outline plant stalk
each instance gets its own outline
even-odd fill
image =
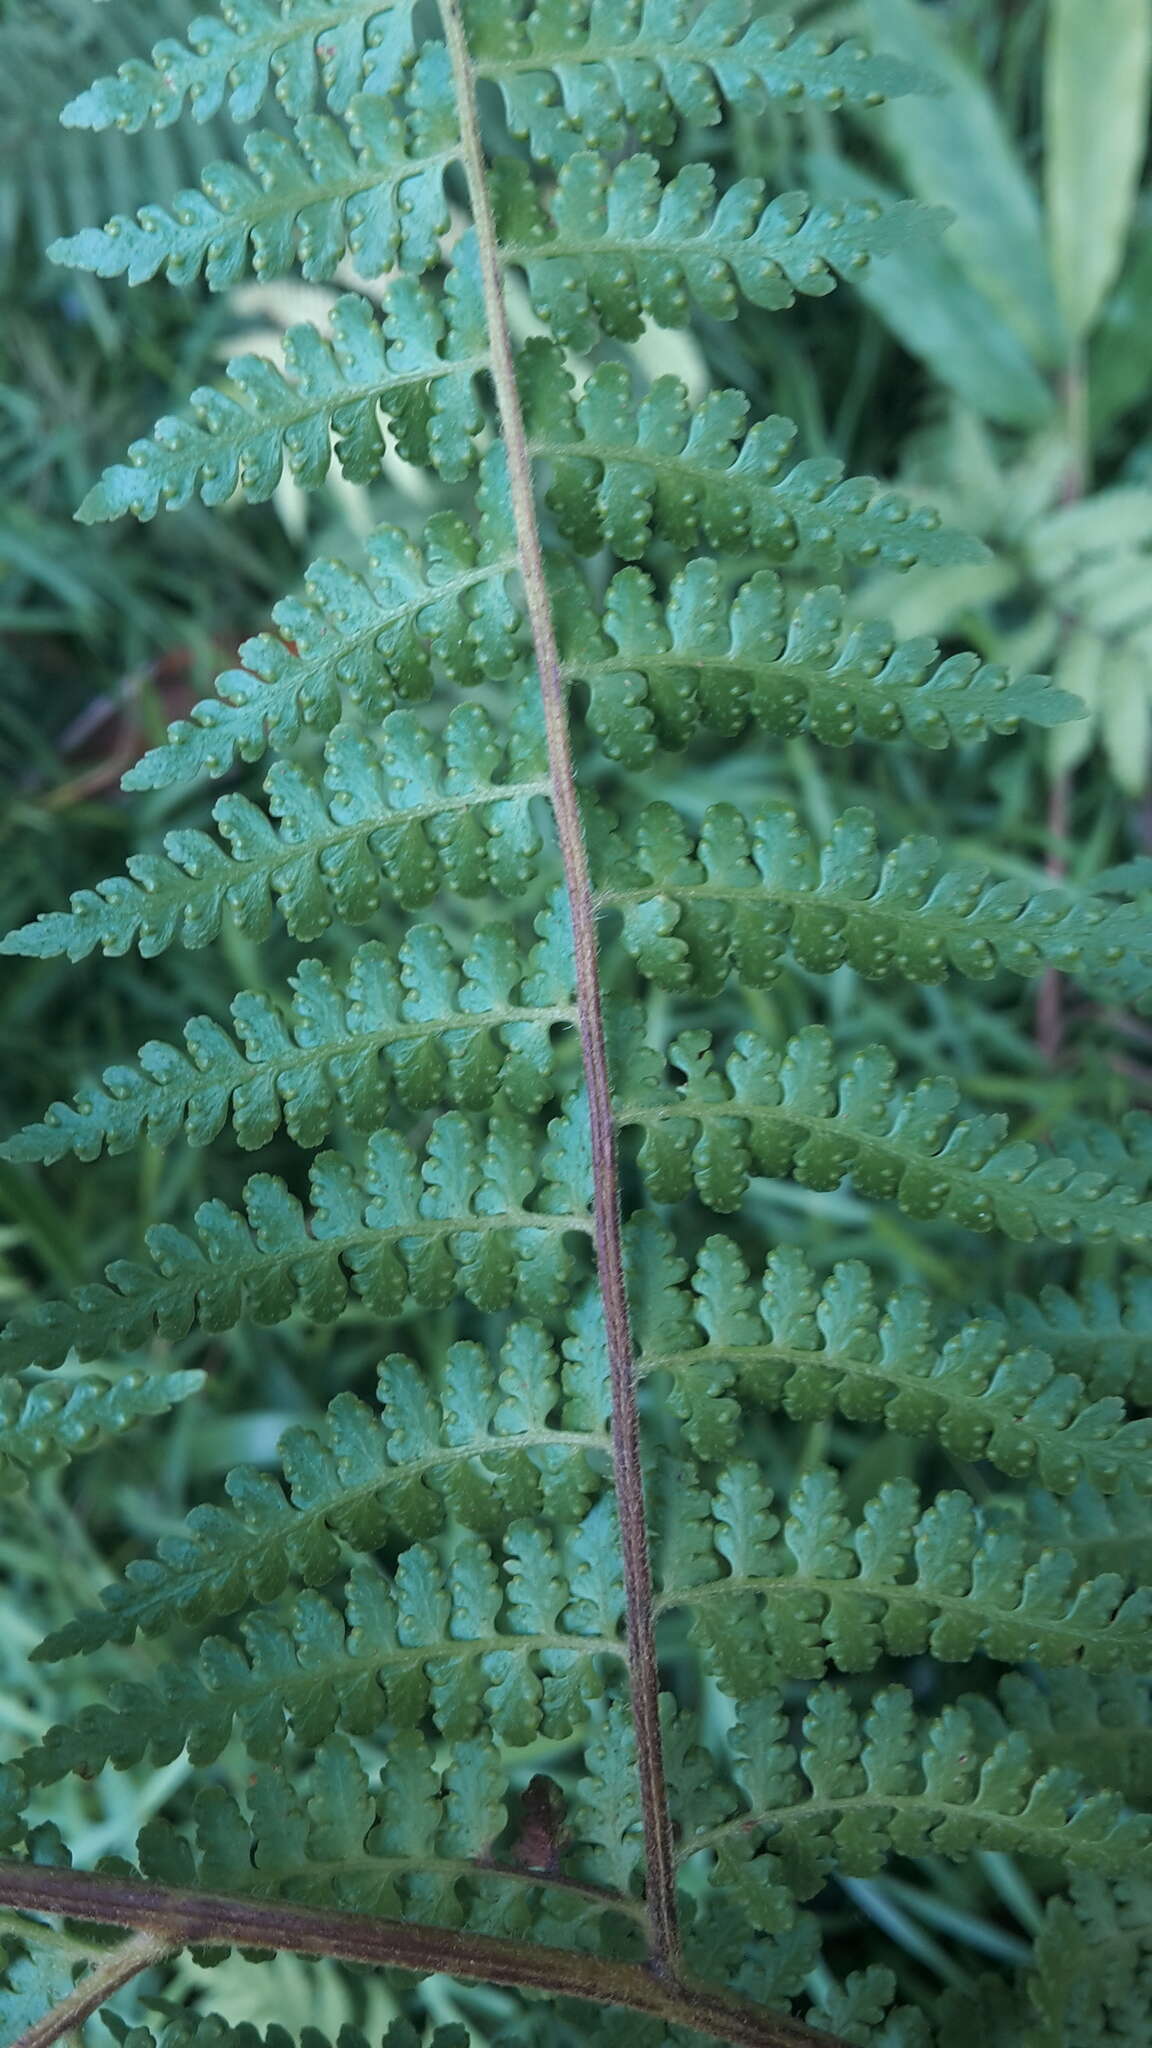
[[[84,2022],[112,1995],[135,1977],[170,1955],[177,1944],[164,1934],[148,1930],[137,1932],[126,1942],[100,1959],[67,1996],[17,2038],[10,2048],[49,2048]]]
[[[620,1216],[618,1163],[601,995],[594,904],[572,755],[564,680],[555,634],[537,517],[531,461],[520,401],[481,135],[474,73],[459,0],[439,0],[456,90],[462,145],[489,325],[492,375],[506,451],[521,574],[534,648],[546,729],[553,806],[572,922],[579,1030],[589,1105],[595,1243],[611,1382],[613,1459],[625,1591],[628,1665],[643,1825],[651,1964],[656,1970],[674,1978],[680,1953],[673,1839],[664,1766],[652,1587],[636,1390],[637,1379],[627,1297]]]
[[[31,1865],[0,1864],[0,1905],[138,1929],[138,1935],[97,1968],[76,1995],[90,1987],[101,1970],[109,1972],[99,1995],[106,1998],[121,1982],[163,1956],[188,1946],[222,1944],[316,1956],[427,1975],[442,1972],[485,1984],[534,1989],[603,2006],[620,2006],[743,2048],[844,2048],[834,2037],[707,1986],[667,1982],[647,1964],[620,1963],[601,1956],[339,1910],[169,1888],[132,1878]],[[45,2048],[60,2035],[31,2033],[13,2048]],[[135,1967],[119,1975],[108,1966],[118,1959],[121,1969],[131,1955]],[[95,2000],[68,2020],[72,2026],[100,2001]]]

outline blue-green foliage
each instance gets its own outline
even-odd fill
[[[13,1168],[224,1143],[192,1230],[143,1217],[103,1277],[14,1313],[0,1347],[0,1491],[11,1493],[201,1390],[203,1362],[226,1411],[231,1354],[209,1342],[247,1324],[330,1333],[273,1470],[246,1464],[157,1543],[39,1646],[38,1661],[92,1660],[88,1703],[34,1729],[0,1786],[4,1852],[62,1864],[68,1849],[42,1815],[61,1781],[186,1759],[190,1779],[146,1822],[135,1854],[143,1878],[641,1960],[646,1872],[628,1662],[610,1359],[594,1254],[619,1197],[636,1356],[670,1804],[689,1972],[873,2048],[954,2048],[979,2026],[992,2048],[1137,2040],[1149,1941],[1152,1613],[1152,1298],[1139,1266],[1152,1236],[1152,1122],[1018,1124],[995,1104],[1030,1100],[1034,1063],[1003,1024],[1014,978],[1070,976],[1094,999],[1146,1001],[1152,945],[1117,873],[1063,883],[1000,860],[988,811],[911,822],[906,749],[978,749],[1079,715],[1067,690],[865,615],[859,572],[986,573],[986,551],[914,497],[844,467],[758,399],[769,381],[748,334],[944,229],[940,208],[731,175],[714,132],[739,123],[771,168],[789,109],[811,122],[932,86],[900,58],[736,0],[466,0],[462,24],[493,136],[486,207],[466,218],[461,93],[432,9],[401,0],[230,0],[71,103],[65,120],[98,131],[229,117],[248,133],[190,189],[57,243],[56,258],[101,276],[228,288],[248,274],[339,285],[325,325],[292,325],[279,363],[243,355],[132,445],[83,500],[85,522],[269,499],[282,483],[376,485],[395,454],[424,471],[429,499],[325,560],[124,780],[155,806],[127,870],[23,925],[2,950],[37,960],[211,947],[245,973],[232,1005],[87,1076],[2,1148]],[[1018,1857],[1046,1900],[1026,1984],[956,1978],[940,2007],[875,1968],[838,1976],[845,1907],[886,1873]],[[582,1053],[589,1035],[587,923],[571,916],[557,824],[558,699],[566,694],[589,867],[621,1171],[598,1215]],[[478,2039],[637,2048],[700,2040],[653,2019],[525,2003],[468,2009]],[[159,2006],[155,2023],[110,2022],[123,2048],[293,2048],[291,2035]],[[702,395],[672,374],[646,380],[632,342],[700,321],[734,370]],[[988,1047],[1013,1046],[1010,1076],[935,1076],[984,984]],[[524,437],[498,433],[493,265],[506,291]],[[17,1956],[0,2005],[22,2029],[68,1986]],[[463,2029],[414,2033],[401,2018],[384,2048],[463,2048]],[[1025,1249],[1012,1293],[977,1246],[991,1235]],[[531,492],[541,527],[541,583],[521,582]],[[810,762],[827,747],[850,789],[833,808]],[[262,1159],[233,1206],[229,1140]],[[1039,1242],[1064,1248],[1054,1286],[1023,1258]]]

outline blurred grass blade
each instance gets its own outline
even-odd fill
[[[981,416],[1007,426],[1034,429],[1044,424],[1053,410],[1050,390],[1019,338],[992,303],[966,276],[948,251],[949,233],[943,242],[921,240],[913,249],[899,250],[871,261],[866,271],[853,279],[854,287],[901,344]],[[818,196],[887,199],[897,196],[878,181],[865,176],[843,159],[823,154],[810,158],[805,171],[807,181]]]
[[[1064,318],[1075,340],[1091,330],[1120,267],[1147,140],[1152,49],[1152,0],[1050,0],[1044,87],[1046,174],[1051,262]]]
[[[922,199],[948,205],[956,218],[945,245],[970,282],[991,301],[1037,364],[1051,367],[1064,359],[1063,325],[1049,266],[1038,200],[989,91],[915,0],[867,0],[865,11],[876,43],[937,78],[946,89],[941,96],[913,95],[884,109],[881,126],[909,186]],[[1095,0],[1068,0],[1068,5],[1091,11]]]

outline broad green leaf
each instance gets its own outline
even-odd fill
[[[956,217],[945,243],[969,282],[990,299],[1037,365],[1052,366],[1064,356],[1062,322],[1048,262],[1038,201],[990,90],[962,60],[927,8],[910,0],[867,0],[865,15],[875,41],[936,78],[945,89],[939,97],[913,96],[884,112],[882,128],[906,182],[919,197],[947,205]],[[1094,0],[1066,0],[1070,7],[1094,12]]]
[[[1045,79],[1046,184],[1052,269],[1064,317],[1074,339],[1090,331],[1120,267],[1147,137],[1150,80],[1152,76],[1152,0],[1050,0]]]

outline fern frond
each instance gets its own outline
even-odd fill
[[[659,1202],[683,1201],[694,1188],[708,1206],[726,1212],[740,1205],[753,1172],[771,1178],[789,1174],[806,1186],[831,1190],[849,1174],[858,1193],[871,1199],[894,1199],[910,1216],[944,1216],[976,1232],[998,1229],[1015,1239],[1147,1241],[1152,1229],[1152,1202],[1141,1201],[1130,1186],[1009,1137],[1005,1116],[965,1112],[954,1083],[940,1076],[899,1092],[893,1056],[880,1046],[863,1050],[841,1074],[836,1070],[832,1040],[824,1028],[812,1025],[778,1051],[751,1032],[740,1033],[722,1072],[711,1056],[712,1034],[700,1030],[681,1034],[669,1049],[669,1062],[685,1076],[672,1096],[663,1082],[655,1056],[632,1056],[621,1081],[621,1121],[643,1131],[641,1162],[651,1194]]]
[[[354,926],[372,918],[387,890],[405,908],[417,908],[444,886],[470,896],[491,887],[508,896],[519,894],[533,877],[542,843],[533,802],[547,790],[543,738],[531,709],[504,744],[480,706],[458,706],[435,737],[406,710],[391,712],[372,740],[346,724],[330,734],[322,784],[288,761],[278,761],[267,776],[268,812],[237,793],[226,794],[212,808],[220,839],[194,828],[167,833],[162,854],[130,855],[127,874],[73,895],[69,912],[48,912],[0,941],[0,952],[79,959],[99,948],[116,955],[136,946],[148,958],[176,943],[193,950],[211,943],[229,913],[239,929],[259,938],[267,932],[276,908],[293,938],[313,940],[338,916]]]
[[[925,1511],[915,1484],[889,1481],[851,1526],[840,1481],[827,1467],[807,1472],[792,1494],[786,1522],[772,1510],[772,1493],[755,1465],[738,1461],[719,1473],[713,1494],[672,1484],[665,1517],[662,1607],[690,1614],[689,1637],[728,1695],[752,1700],[785,1678],[821,1678],[830,1663],[842,1671],[871,1670],[882,1657],[930,1654],[942,1662],[966,1662],[981,1653],[1003,1662],[1033,1661],[1044,1668],[1078,1662],[1094,1672],[1147,1663],[1152,1645],[1152,1592],[1128,1592],[1118,1573],[1082,1582],[1069,1555],[1050,1551],[1031,1564],[1022,1537],[986,1526],[966,1493],[941,1493]]]
[[[787,954],[813,973],[831,973],[846,963],[870,980],[899,975],[928,986],[947,979],[951,970],[982,980],[1003,969],[1030,978],[1051,965],[1085,978],[1127,952],[1152,954],[1152,936],[1134,909],[1048,889],[1032,894],[1023,883],[997,880],[973,863],[948,869],[935,839],[910,837],[881,859],[873,814],[857,807],[835,821],[826,844],[818,848],[791,806],[776,800],[748,817],[730,803],[709,806],[697,840],[668,803],[647,804],[638,816],[633,849],[625,849],[618,832],[604,834],[598,861],[599,900],[623,913],[623,944],[644,975],[666,990],[690,987],[701,999],[715,996],[733,973],[747,987],[769,987],[777,980]]]
[[[857,40],[795,30],[786,17],[756,18],[749,0],[712,0],[702,7],[680,0],[579,0],[575,6],[492,4],[492,0],[472,0],[467,16],[477,75],[496,81],[502,92],[510,132],[527,140],[534,156],[548,163],[564,162],[579,147],[619,152],[634,135],[646,146],[663,147],[673,140],[680,125],[711,126],[721,120],[726,104],[757,114],[776,102],[796,111],[808,104],[831,110],[847,105],[873,107],[892,96],[924,88],[923,75],[894,57],[873,55]]]
[[[473,1535],[444,1556],[427,1544],[403,1551],[387,1575],[370,1563],[352,1566],[340,1609],[316,1593],[302,1593],[284,1620],[259,1611],[241,1625],[244,1647],[218,1636],[153,1683],[113,1683],[105,1702],[82,1710],[71,1724],[54,1728],[18,1761],[27,1782],[45,1786],[75,1772],[92,1777],[109,1762],[121,1770],[149,1757],[164,1763],[186,1746],[195,1765],[215,1761],[236,1731],[255,1759],[276,1757],[290,1737],[311,1748],[338,1730],[377,1739],[382,1729],[419,1728],[427,1719],[454,1744],[487,1730],[501,1744],[524,1746],[540,1738],[563,1741],[581,1728],[604,1689],[603,1661],[620,1664],[622,1598],[614,1532],[599,1514],[600,1541],[578,1529],[571,1549],[585,1552],[584,1593],[575,1597],[566,1566],[539,1525],[513,1521],[505,1532],[499,1557]]]
[[[125,789],[155,788],[227,772],[237,758],[256,761],[270,745],[289,748],[305,728],[328,733],[352,707],[364,721],[378,721],[400,701],[418,701],[432,693],[434,666],[459,688],[508,677],[516,663],[520,614],[506,587],[515,565],[515,542],[504,453],[498,443],[481,458],[473,525],[445,511],[428,521],[419,548],[397,528],[378,527],[366,544],[366,565],[358,574],[347,563],[319,560],[306,573],[303,596],[285,599],[272,610],[278,634],[262,634],[240,646],[240,665],[216,678],[215,693],[169,727],[163,744],[144,754],[123,779]]]
[[[129,2026],[114,2013],[103,2013],[102,2020],[122,2048],[298,2048],[297,2037],[275,2022],[262,2029],[249,2021],[231,2022],[217,2014],[188,2011],[168,2011],[151,2027],[145,2022]],[[469,2034],[464,2027],[452,2023],[419,2032],[402,2017],[391,2023],[383,2036],[368,2037],[357,2027],[345,2022],[337,2038],[309,2026],[306,2035],[307,2048],[468,2048]]]
[[[1116,1878],[1077,1877],[1067,1897],[1057,1896],[1048,1902],[1034,1954],[1035,1967],[1028,1986],[1039,2021],[1023,2038],[1023,2048],[1092,2048],[1103,2040],[1138,2048],[1147,2030],[1149,1987],[1152,1982],[1152,1882],[1120,1873]]]
[[[852,1876],[874,1876],[891,1854],[968,1859],[976,1850],[992,1849],[1059,1862],[1073,1871],[1120,1877],[1152,1873],[1152,1828],[1145,1816],[1127,1813],[1112,1793],[1089,1793],[1071,1771],[1041,1771],[1019,1735],[984,1749],[967,1712],[951,1706],[931,1721],[918,1718],[910,1693],[896,1687],[882,1692],[858,1715],[846,1692],[829,1684],[810,1693],[798,1756],[790,1735],[786,1702],[772,1694],[740,1710],[729,1740],[740,1802],[728,1820],[685,1829],[678,1854],[684,1863],[707,1849],[716,1860],[709,1882],[734,1895],[753,1926],[771,1927],[792,1900],[813,1897],[834,1868]]]
[[[1139,1806],[1146,1804],[1152,1789],[1152,1697],[1146,1678],[1123,1671],[1102,1675],[1072,1670],[1047,1673],[1042,1680],[1013,1671],[1000,1681],[995,1705],[980,1695],[966,1700],[967,1709],[997,1732],[1018,1730],[1045,1767],[1070,1767]]]
[[[204,1374],[195,1371],[151,1372],[136,1369],[111,1380],[92,1378],[36,1381],[12,1380],[0,1382],[0,1497],[21,1492],[32,1473],[60,1467],[133,1428],[141,1418],[163,1414],[201,1388]]]
[[[143,1874],[162,1882],[256,1896],[324,1901],[381,1916],[502,1933],[515,1929],[546,1943],[569,1946],[582,1937],[594,1947],[610,1931],[600,1926],[606,1912],[630,1924],[641,1916],[639,1903],[594,1884],[552,1879],[547,1872],[500,1862],[496,1848],[508,1821],[507,1766],[489,1737],[461,1740],[439,1767],[430,1744],[414,1731],[400,1731],[390,1740],[378,1779],[370,1778],[349,1740],[337,1734],[320,1747],[310,1771],[289,1776],[273,1764],[254,1771],[244,1807],[224,1785],[204,1785],[193,1804],[191,1839],[163,1818],[148,1823],[136,1849]]]
[[[1022,1506],[1023,1526],[1034,1549],[1056,1545],[1075,1554],[1083,1571],[1122,1570],[1141,1584],[1152,1584],[1152,1539],[1142,1474],[1136,1467],[1126,1474],[1121,1485],[1099,1489],[1086,1479],[1058,1501],[1047,1492],[1031,1491]]]
[[[1077,701],[1036,675],[1015,679],[967,654],[942,657],[936,642],[924,638],[897,644],[886,626],[872,621],[846,629],[839,592],[832,586],[794,598],[774,571],[760,571],[732,596],[716,564],[698,557],[674,577],[666,603],[656,600],[651,580],[636,568],[624,569],[608,585],[601,619],[576,592],[562,609],[562,649],[569,672],[590,688],[590,721],[610,758],[638,769],[661,747],[680,750],[702,730],[735,739],[751,724],[776,737],[808,730],[826,744],[845,746],[857,737],[889,741],[905,736],[933,749],[1016,730],[1023,719],[1047,726],[1078,715]]]
[[[296,125],[294,143],[279,133],[257,132],[244,140],[244,166],[226,160],[205,166],[198,189],[182,190],[166,207],[153,205],[51,244],[51,260],[104,277],[125,275],[133,285],[164,271],[171,283],[183,286],[203,275],[211,291],[225,291],[250,269],[263,279],[297,268],[306,279],[329,280],[346,259],[365,277],[379,277],[397,265],[417,276],[436,262],[449,221],[443,175],[459,150],[451,94],[432,90],[426,58],[414,74],[408,111],[393,102],[359,96],[351,103],[347,126],[327,115],[306,115]]]
[[[225,389],[201,388],[190,394],[190,416],[164,417],[149,438],[131,444],[126,463],[108,468],[81,505],[78,517],[91,524],[124,515],[149,520],[164,506],[183,507],[197,492],[207,505],[223,504],[239,489],[251,503],[270,498],[285,469],[305,489],[322,484],[334,457],[351,481],[368,482],[379,473],[384,444],[383,413],[403,458],[432,468],[449,482],[467,475],[475,460],[473,441],[483,422],[474,384],[487,359],[486,331],[471,237],[458,244],[441,298],[415,277],[399,276],[390,286],[382,320],[363,297],[344,295],[330,311],[330,342],[308,323],[291,328],[284,339],[284,369],[257,355],[232,360]]]
[[[639,559],[655,536],[689,550],[703,540],[718,550],[752,549],[771,561],[831,574],[845,561],[908,568],[919,562],[943,567],[986,558],[983,543],[943,525],[939,515],[864,477],[844,478],[842,465],[826,457],[788,464],[799,430],[779,414],[748,425],[749,401],[739,390],[713,390],[695,404],[680,379],[664,374],[639,396],[625,366],[611,362],[596,364],[578,396],[562,350],[544,336],[531,336],[525,342],[518,361],[519,388],[532,451],[553,469],[548,504],[565,539],[581,554],[595,553],[605,543],[624,559]]]
[[[64,109],[64,125],[99,130],[118,128],[132,133],[151,123],[163,128],[178,120],[186,105],[194,119],[204,121],[223,107],[237,123],[248,122],[260,108],[274,77],[276,96],[289,115],[297,117],[309,112],[321,87],[335,113],[344,111],[363,79],[367,53],[376,92],[389,92],[402,76],[413,46],[411,19],[415,0],[221,0],[219,15],[198,17],[190,26],[187,45],[167,38],[153,49],[151,63],[133,61],[89,87]]]
[[[341,1111],[352,1128],[368,1134],[386,1122],[393,1098],[413,1112],[449,1103],[468,1109],[489,1109],[499,1096],[524,1116],[537,1111],[553,1090],[551,1030],[574,1022],[569,937],[559,903],[539,920],[543,935],[526,957],[514,930],[493,924],[481,929],[461,966],[437,925],[410,925],[395,963],[387,946],[372,941],[359,949],[338,981],[320,960],[303,960],[288,981],[294,997],[287,1016],[264,994],[246,990],[232,1001],[234,1037],[207,1016],[194,1017],[184,1028],[185,1049],[151,1040],[137,1054],[138,1065],[107,1069],[101,1082],[78,1094],[73,1105],[55,1102],[45,1116],[0,1147],[0,1155],[12,1161],[53,1163],[68,1154],[85,1159],[128,1151],[143,1138],[164,1147],[181,1135],[196,1146],[209,1145],[229,1122],[244,1149],[263,1147],[283,1124],[295,1143],[311,1148],[325,1140]]]
[[[957,1458],[987,1461],[1013,1478],[1034,1474],[1054,1493],[1071,1494],[1086,1481],[1084,1498],[1105,1507],[1099,1495],[1131,1491],[1133,1520],[1147,1516],[1141,1504],[1150,1481],[1147,1421],[1131,1421],[1118,1398],[1099,1399],[1074,1373],[1059,1373],[1041,1350],[1013,1350],[1003,1321],[983,1314],[952,1331],[922,1291],[906,1286],[879,1300],[872,1273],[861,1261],[840,1262],[822,1283],[800,1250],[782,1246],[770,1254],[760,1283],[753,1282],[744,1252],[726,1236],[707,1238],[690,1273],[667,1228],[641,1216],[630,1227],[629,1269],[643,1371],[669,1377],[669,1399],[700,1457],[726,1458],[740,1442],[740,1401],[781,1409],[795,1421],[812,1422],[837,1414],[914,1436],[932,1435]],[[567,1348],[573,1359],[594,1356],[596,1320],[581,1318]],[[1068,1521],[1059,1518],[1040,1532],[1041,1544],[1079,1549]],[[1125,1570],[1123,1545],[1091,1569]]]
[[[240,1467],[226,1481],[230,1507],[196,1507],[180,1536],[162,1536],[155,1559],[128,1563],[124,1579],[103,1589],[101,1609],[80,1615],[47,1638],[36,1655],[48,1661],[89,1651],[107,1642],[130,1642],[137,1631],[156,1636],[179,1621],[201,1623],[230,1615],[256,1596],[270,1602],[292,1582],[304,1588],[326,1587],[348,1553],[372,1554],[396,1531],[410,1541],[437,1535],[450,1521],[495,1538],[513,1518],[543,1514],[571,1523],[578,1521],[601,1482],[595,1468],[609,1453],[607,1369],[599,1355],[561,1369],[553,1344],[537,1326],[517,1323],[506,1337],[496,1368],[478,1345],[462,1342],[449,1346],[438,1394],[412,1360],[395,1354],[380,1367],[378,1383],[379,1415],[350,1393],[339,1393],[314,1427],[293,1426],[280,1441],[283,1486],[256,1469]]]
[[[664,185],[655,158],[637,154],[612,167],[584,150],[567,158],[547,205],[523,163],[503,158],[493,167],[491,183],[499,240],[506,258],[525,271],[535,312],[558,341],[579,351],[591,347],[603,333],[627,341],[639,337],[647,315],[660,326],[683,327],[695,308],[717,319],[734,319],[741,299],[770,311],[789,307],[798,295],[821,296],[909,237],[936,232],[944,224],[941,211],[903,200],[885,209],[873,203],[826,206],[797,191],[768,198],[761,179],[741,179],[718,195],[714,174],[707,164],[688,164]]]
[[[1001,1311],[1012,1340],[1041,1346],[1053,1359],[1083,1376],[1098,1394],[1126,1396],[1143,1406],[1152,1406],[1152,1274],[1132,1270],[1116,1288],[1099,1279],[1086,1279],[1074,1293],[1050,1284],[1041,1288],[1035,1298],[1010,1294]]]
[[[542,1312],[562,1301],[575,1267],[564,1237],[589,1232],[585,1116],[579,1103],[549,1125],[550,1140],[542,1153],[530,1126],[508,1114],[491,1121],[482,1145],[465,1115],[450,1111],[433,1124],[422,1161],[394,1131],[378,1131],[368,1140],[362,1169],[335,1151],[318,1155],[310,1168],[308,1209],[273,1175],[257,1175],[245,1185],[243,1215],[214,1200],[196,1210],[197,1240],[166,1224],[145,1233],[151,1264],[120,1259],[107,1269],[106,1282],[79,1289],[68,1299],[20,1313],[8,1323],[0,1340],[0,1364],[53,1366],[75,1349],[82,1358],[137,1348],[156,1332],[168,1338],[231,1328],[244,1316],[258,1323],[279,1323],[295,1312],[321,1324],[338,1319],[351,1295],[381,1317],[397,1317],[406,1302],[439,1307],[459,1292],[482,1308],[505,1307],[518,1297],[530,1312]]]

